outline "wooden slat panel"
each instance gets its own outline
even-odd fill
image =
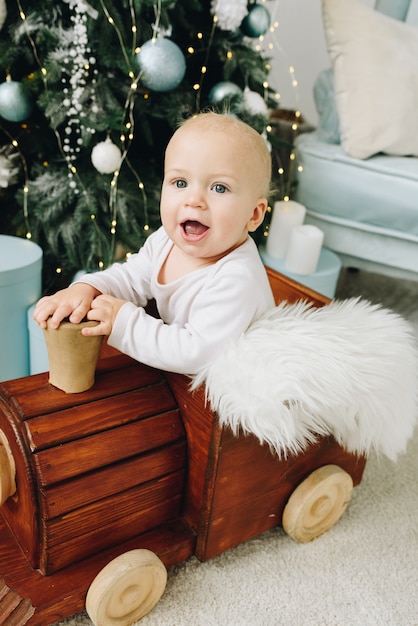
[[[155,416],[117,428],[107,431],[36,453],[33,457],[40,483],[44,487],[82,474],[138,454],[178,440],[185,435],[178,411],[171,411],[164,414]]]
[[[45,521],[44,526],[46,530],[48,546],[62,544],[75,537],[96,531],[100,533],[102,528],[109,528],[114,525],[123,528],[131,517],[142,519],[158,507],[160,503],[182,493],[183,481],[185,472],[181,470],[172,474],[144,483],[100,501],[85,506],[53,519]],[[145,528],[139,530],[132,534],[142,533]]]
[[[41,570],[48,574],[108,547],[122,542],[179,516],[184,482],[184,470],[132,489],[125,493],[88,506],[57,519],[46,522],[44,531],[47,541],[41,555]]]
[[[155,384],[163,380],[163,375],[159,371],[140,364],[127,357],[112,357],[99,362],[96,374],[96,381],[92,388],[82,393],[74,394],[67,394],[49,384],[48,379],[48,372],[6,382],[0,385],[0,393],[14,405],[22,420],[28,419],[35,416],[72,407],[133,390],[139,387]],[[112,369],[115,363],[119,367]]]
[[[254,436],[234,438],[230,431],[224,431],[221,443],[222,450],[212,481],[208,483],[208,508],[203,512],[196,555],[204,561],[281,523],[283,510],[292,492],[313,470],[328,464],[335,464],[346,470],[352,477],[355,485],[359,483],[365,466],[365,459],[349,453],[339,446],[333,438],[323,438],[300,454],[281,461],[270,452],[267,446],[261,446]]]
[[[213,495],[212,504],[213,515],[222,516],[225,511],[253,500],[263,494],[268,494],[273,491],[285,494],[282,508],[293,490],[301,482],[312,472],[323,465],[332,464],[338,465],[352,475],[354,484],[359,483],[358,470],[363,471],[365,458],[347,452],[331,437],[319,439],[317,443],[311,445],[298,455],[281,460],[269,450],[268,445],[261,446],[256,438],[251,436],[235,438],[230,431],[226,431],[222,440],[223,453],[219,461],[216,478],[217,487]]]
[[[205,546],[201,542],[195,553],[202,562],[210,559],[280,524],[280,504],[283,500],[283,492],[271,493],[254,498],[250,501],[231,509],[221,516],[212,518]],[[258,512],[254,516],[254,510]]]
[[[235,437],[229,429],[223,432],[221,443],[222,453],[219,457],[216,472],[213,477],[214,481],[213,493],[211,495],[211,505],[213,515],[220,516],[226,511],[239,506],[244,503],[277,490],[277,486],[287,482],[293,475],[293,468],[296,464],[301,475],[304,471],[300,456],[281,460],[271,452],[267,445],[262,446],[254,436],[245,436]]]
[[[183,516],[192,529],[197,531],[200,521],[202,507],[208,507],[204,499],[207,492],[205,488],[210,470],[208,470],[209,450],[216,448],[219,444],[221,433],[217,418],[211,410],[209,405],[205,400],[205,393],[202,387],[191,394],[183,376],[179,374],[165,373],[171,389],[176,398],[187,435],[188,453],[188,471],[184,497]]]
[[[176,408],[176,403],[166,383],[145,387],[135,391],[102,399],[82,405],[36,417],[25,422],[25,427],[32,451],[37,451],[74,440],[108,429]]]
[[[174,444],[141,456],[118,463],[97,471],[51,487],[46,491],[40,492],[44,519],[50,519],[69,512],[86,505],[161,476],[174,472],[186,467],[186,444],[183,440],[181,443]]]

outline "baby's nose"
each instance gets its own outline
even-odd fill
[[[189,187],[188,192],[186,198],[186,205],[192,207],[201,208],[205,208],[206,206],[205,196],[202,189],[197,188]]]

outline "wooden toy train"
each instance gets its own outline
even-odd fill
[[[366,459],[348,453],[331,438],[323,438],[299,455],[282,461],[252,436],[236,436],[221,426],[205,401],[203,388],[191,393],[188,378],[148,368],[118,353],[99,360],[95,386],[81,394],[66,394],[49,384],[47,373],[4,382],[0,388],[0,624],[44,626],[84,609],[88,589],[87,608],[94,624],[131,624],[151,610],[163,592],[167,568],[195,554],[203,562],[279,524],[297,540],[308,541],[332,526],[346,508],[353,485],[360,483]],[[321,307],[328,299],[267,268],[276,301],[306,299]]]

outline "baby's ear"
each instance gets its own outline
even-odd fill
[[[258,201],[256,206],[253,211],[252,215],[250,219],[247,223],[247,228],[248,232],[254,232],[261,224],[263,222],[265,213],[267,209],[268,203],[267,198],[261,197]]]

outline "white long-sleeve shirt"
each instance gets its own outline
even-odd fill
[[[222,352],[229,343],[235,340],[263,313],[275,305],[266,273],[253,240],[249,236],[246,242],[215,263],[193,271],[168,284],[158,283],[158,277],[162,266],[173,244],[162,227],[150,236],[138,253],[131,255],[125,263],[113,265],[105,271],[83,276],[80,280],[93,286],[101,292],[127,301],[118,312],[113,328],[108,340],[109,345],[143,363],[163,370],[192,375]],[[152,317],[143,308],[150,299],[155,299],[160,319]]]

